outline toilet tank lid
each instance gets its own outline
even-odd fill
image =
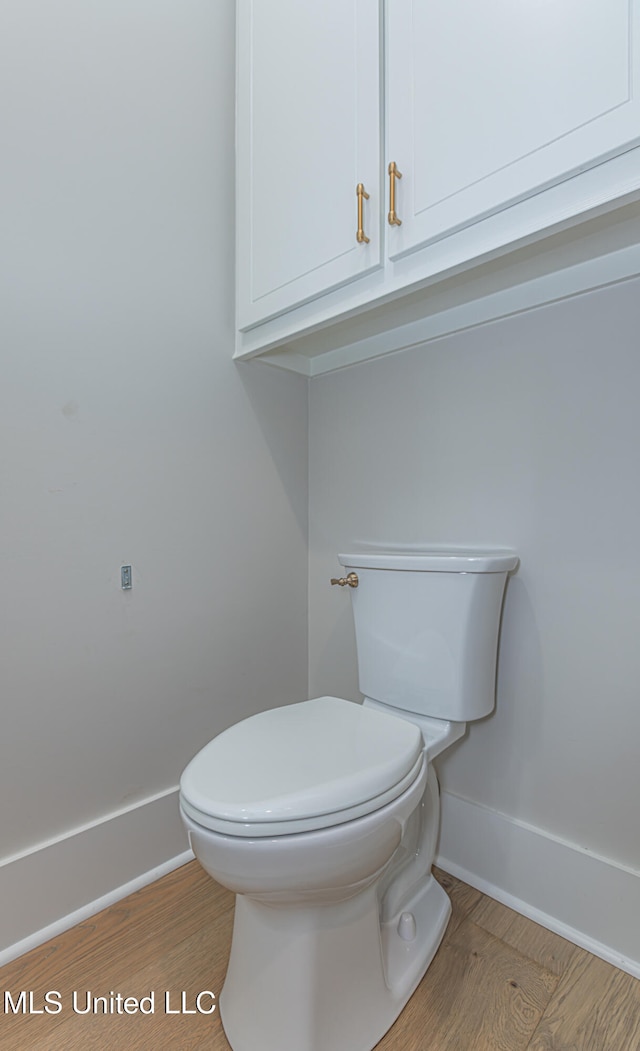
[[[518,564],[518,557],[514,552],[502,549],[489,549],[449,548],[434,546],[423,549],[404,549],[380,551],[371,550],[353,554],[338,554],[338,560],[341,565],[350,568],[430,572],[469,573],[493,573],[514,571]]]
[[[199,813],[237,823],[288,822],[339,812],[376,798],[402,781],[418,760],[423,750],[422,734],[416,725],[339,698],[323,697],[259,713],[225,730],[198,753],[183,772],[180,789],[182,798]]]

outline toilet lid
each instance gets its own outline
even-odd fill
[[[333,697],[324,697],[259,713],[225,730],[194,757],[182,775],[180,789],[182,806],[193,819],[209,828],[235,835],[265,836],[328,826],[368,812],[398,796],[420,772],[423,746],[421,730],[410,722]]]

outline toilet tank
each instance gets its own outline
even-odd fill
[[[359,585],[351,591],[358,654],[359,686],[364,696],[401,710],[445,720],[465,722],[486,716],[494,707],[497,651],[503,598],[508,574],[516,568],[518,560],[514,553],[502,551],[458,551],[434,549],[411,553],[370,552],[337,556],[346,570],[358,573]]]

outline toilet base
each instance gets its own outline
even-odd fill
[[[395,1021],[427,969],[443,937],[451,910],[450,900],[430,873],[412,898],[403,903],[402,912],[381,925],[379,902],[374,884],[352,898],[330,905],[277,907],[243,896],[237,896],[232,949],[225,983],[220,996],[221,1020],[233,1051],[370,1051]]]
[[[452,910],[449,897],[431,873],[426,883],[411,901],[406,903],[399,917],[382,925],[381,933],[387,980],[390,990],[395,990],[399,1005],[396,1014],[386,1028],[391,1025],[415,990],[432,961],[444,935]],[[406,941],[400,934],[401,918],[407,915],[415,920],[415,938]]]

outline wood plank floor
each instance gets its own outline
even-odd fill
[[[196,1013],[196,994],[208,990],[218,994],[223,982],[232,926],[233,899],[193,862],[0,969],[0,1046],[3,1051],[112,1051],[230,1051],[217,1013]],[[453,901],[453,913],[445,938],[425,978],[394,1026],[377,1046],[380,1051],[640,1051],[640,982],[547,931],[446,874],[437,874]],[[141,1004],[149,1013],[119,1013],[103,1013],[100,1001],[94,1007],[92,997],[102,997],[116,1008],[120,997],[155,997]],[[199,1005],[207,1012],[213,1001],[203,994]],[[29,992],[34,1012],[29,1013]]]

